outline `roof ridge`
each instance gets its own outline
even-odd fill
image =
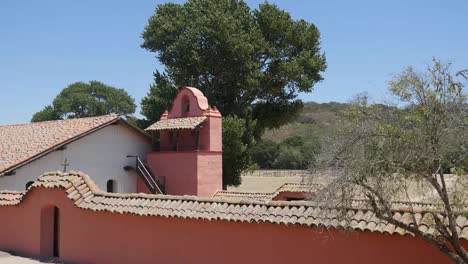
[[[3,127],[25,126],[29,125],[33,125],[49,123],[60,122],[74,121],[88,119],[93,119],[105,117],[109,117],[113,116],[120,117],[120,115],[116,114],[109,114],[105,115],[93,116],[87,117],[73,118],[63,119],[51,120],[35,122],[26,123],[14,124],[9,124],[1,125],[0,123],[0,128]]]
[[[231,193],[240,194],[259,194],[270,195],[274,193],[275,192],[247,192],[235,191],[222,190],[218,191],[214,194],[220,193],[224,193],[233,194]]]
[[[203,115],[204,116],[186,116],[182,117],[168,118],[166,119],[160,120],[157,122],[167,120],[182,119],[197,119],[195,118],[202,119],[207,119],[207,117]]]
[[[215,197],[219,194],[223,194],[230,195],[228,194],[237,195],[242,195],[255,196],[260,195],[265,196],[269,196],[269,199],[271,199],[279,194],[279,193],[284,192],[288,192],[288,191],[285,186],[289,186],[310,187],[323,187],[323,185],[314,183],[290,183],[286,182],[278,187],[277,189],[271,192],[252,192],[232,191],[224,190],[218,191],[212,196]],[[243,197],[247,199],[249,198],[247,197]]]

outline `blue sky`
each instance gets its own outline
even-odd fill
[[[140,36],[148,19],[154,12],[156,5],[167,1],[89,0],[74,1],[70,0],[1,0],[0,8],[0,124],[24,123],[29,121],[33,113],[42,109],[67,85],[77,81],[99,80],[107,84],[126,89],[138,102],[147,93],[154,69],[162,69],[154,55],[139,47],[142,41]],[[454,62],[455,68],[468,68],[468,3],[464,0],[411,0],[375,1],[371,0],[339,1],[279,0],[271,1],[291,13],[295,19],[302,18],[317,25],[322,35],[322,47],[328,59],[328,71],[324,74],[325,80],[316,86],[313,93],[301,94],[300,98],[306,101],[326,102],[331,101],[345,102],[358,92],[367,91],[375,99],[385,97],[388,79],[410,64],[421,69],[430,62],[433,56]],[[257,7],[261,0],[249,0],[250,7]]]

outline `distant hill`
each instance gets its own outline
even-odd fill
[[[261,140],[252,150],[252,157],[254,162],[262,169],[306,169],[311,161],[313,161],[319,153],[321,140],[326,135],[330,135],[337,125],[339,112],[346,108],[348,104],[334,102],[324,103],[307,102],[299,115],[290,123],[279,128],[266,131]]]
[[[345,103],[332,102],[326,103],[307,102],[299,115],[294,121],[277,129],[266,131],[262,138],[264,140],[270,140],[274,142],[279,143],[290,137],[299,136],[304,138],[317,137],[321,137],[328,132],[334,129],[337,121],[337,114],[349,105]]]

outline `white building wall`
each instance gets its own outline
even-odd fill
[[[27,182],[33,181],[45,172],[54,171],[63,171],[65,157],[68,161],[69,165],[67,170],[81,171],[90,176],[93,181],[95,181],[99,188],[106,192],[106,185],[108,180],[114,180],[116,184],[113,191],[123,193],[133,193],[137,191],[136,182],[136,177],[140,177],[132,170],[127,172],[122,168],[127,165],[135,167],[135,159],[125,157],[128,155],[138,155],[142,160],[146,160],[146,155],[151,149],[151,141],[142,135],[123,125],[120,124],[116,125],[110,125],[68,144],[66,149],[61,151],[55,151],[16,170],[16,175],[0,177],[0,190],[12,190],[23,191]]]

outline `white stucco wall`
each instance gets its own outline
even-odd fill
[[[133,171],[126,171],[122,168],[127,165],[135,166],[135,158],[126,158],[126,155],[138,155],[142,160],[146,160],[146,155],[151,149],[151,142],[142,135],[123,125],[120,124],[116,125],[110,125],[68,144],[66,149],[61,151],[55,151],[16,170],[16,174],[11,176],[0,177],[0,190],[16,190],[20,191],[24,190],[27,182],[32,181],[45,172],[54,171],[62,171],[65,157],[70,165],[67,170],[82,171],[91,177],[101,189],[105,191],[107,181],[111,179],[116,182],[115,192],[126,193],[131,193],[136,192],[136,177],[140,177]]]

